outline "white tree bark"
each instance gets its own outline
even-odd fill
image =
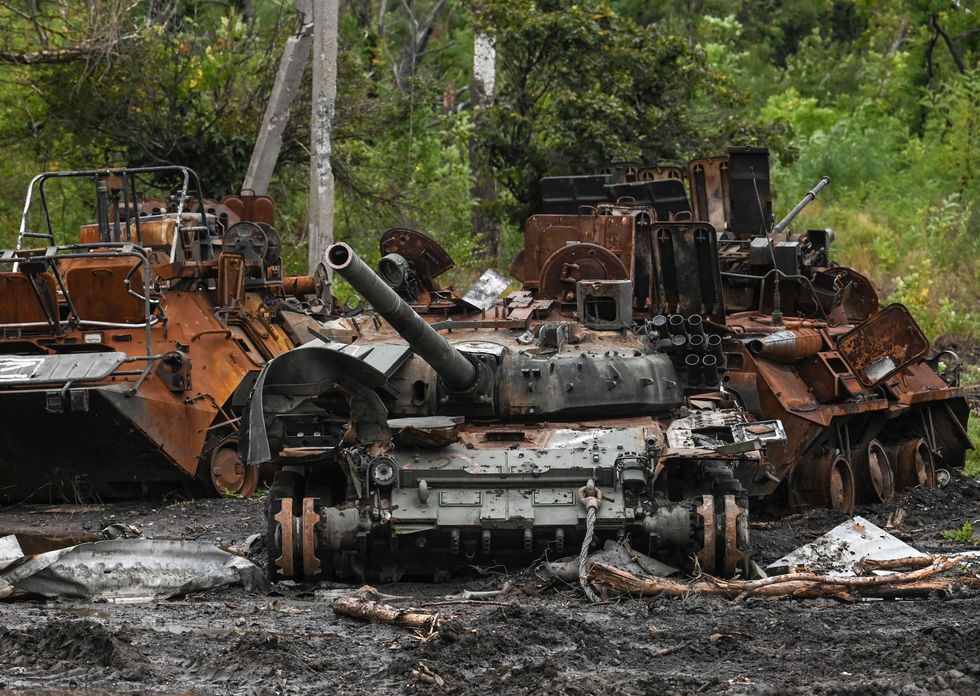
[[[492,36],[483,33],[475,35],[474,46],[473,71],[473,85],[475,89],[474,99],[475,105],[483,105],[492,101],[495,87],[495,43]]]
[[[313,273],[323,258],[325,250],[333,242],[334,206],[334,179],[331,166],[331,129],[336,99],[337,77],[337,47],[339,0],[313,0],[313,55],[312,77],[313,81],[311,127],[311,152],[310,173],[308,247],[309,272]]]

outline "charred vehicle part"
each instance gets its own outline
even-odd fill
[[[267,361],[310,337],[287,322],[286,312],[298,291],[311,292],[311,279],[283,278],[270,198],[237,196],[218,201],[204,199],[196,173],[182,166],[43,173],[30,183],[16,249],[0,252],[0,408],[5,424],[0,437],[0,501],[104,499],[162,492],[197,480],[213,492],[249,495],[255,490],[259,471],[245,466],[238,454],[238,419],[251,381]],[[79,226],[77,243],[59,244],[57,240],[76,233],[56,229],[59,185],[73,194],[88,187],[95,207],[94,221]],[[155,200],[141,193],[144,186],[160,187],[171,193]]]
[[[577,283],[575,307],[583,307],[584,322],[560,313],[558,302],[531,299],[527,291],[513,292],[502,317],[469,311],[456,299],[459,316],[438,320],[447,307],[417,304],[422,316],[398,294],[404,274],[385,273],[390,257],[383,258],[378,276],[343,243],[328,248],[327,263],[371,303],[375,313],[353,318],[358,338],[350,344],[317,341],[272,360],[257,379],[247,415],[245,454],[251,465],[272,461],[285,465],[270,490],[269,530],[270,570],[274,578],[445,578],[463,565],[527,563],[545,554],[561,555],[578,549],[587,534],[598,544],[616,538],[651,556],[725,575],[746,574],[749,559],[746,491],[736,475],[737,468],[765,469],[765,447],[784,438],[779,421],[760,422],[724,400],[717,390],[722,367],[715,362],[706,383],[700,361],[696,385],[687,378],[687,356],[716,357],[676,341],[648,343],[633,330],[631,280],[594,280]],[[707,338],[700,315],[680,317],[681,334]]]
[[[881,309],[870,281],[830,260],[831,230],[788,231],[797,214],[830,182],[823,180],[778,224],[774,225],[766,149],[742,148],[681,167],[611,167],[597,177],[563,177],[542,181],[546,212],[526,221],[524,247],[510,270],[524,285],[501,305],[478,310],[432,284],[428,266],[445,270],[445,258],[420,233],[393,231],[384,236],[379,282],[343,245],[331,249],[328,261],[375,309],[328,336],[344,338],[291,351],[272,362],[259,377],[247,415],[247,460],[253,466],[272,460],[286,467],[270,493],[270,567],[275,577],[360,577],[445,576],[461,565],[526,561],[588,541],[619,539],[660,560],[721,574],[743,571],[747,560],[747,503],[775,511],[819,505],[849,511],[857,501],[889,500],[897,487],[934,485],[936,467],[961,467],[968,446],[966,402],[953,369],[941,372],[913,318],[900,305]],[[425,289],[411,278],[430,278]]]
[[[769,448],[769,470],[755,480],[742,480],[754,501],[792,508],[822,506],[850,512],[855,503],[891,500],[897,487],[934,485],[936,468],[961,468],[970,442],[965,428],[969,412],[964,392],[958,385],[958,358],[952,354],[931,355],[928,341],[904,306],[882,307],[870,281],[855,270],[831,262],[832,229],[812,229],[796,235],[788,227],[830,181],[824,177],[779,223],[773,224],[768,151],[763,148],[733,148],[727,157],[698,158],[684,167],[611,166],[593,177],[555,177],[541,181],[547,214],[533,216],[527,222],[525,252],[512,269],[527,282],[533,282],[534,254],[560,253],[569,256],[596,244],[617,257],[637,288],[650,286],[650,292],[635,293],[634,308],[653,314],[671,309],[678,288],[694,286],[712,300],[710,320],[722,338],[723,389],[757,417],[781,420],[787,430],[787,443]],[[677,233],[692,228],[701,230],[703,249],[712,239],[711,253],[677,255]],[[654,318],[652,328],[664,335],[674,335]],[[544,279],[538,280],[538,292],[551,292]],[[594,206],[582,215],[581,204]],[[682,193],[685,179],[691,196]]]

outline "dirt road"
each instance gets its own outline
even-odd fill
[[[409,595],[416,606],[467,589],[496,589],[509,579],[514,589],[499,599],[506,605],[439,607],[455,613],[467,630],[448,638],[424,640],[403,630],[334,616],[329,587],[277,586],[269,596],[228,589],[150,605],[25,601],[0,604],[0,689],[44,693],[236,693],[671,694],[980,694],[979,625],[980,599],[967,597],[852,603],[751,599],[740,605],[716,598],[629,600],[592,607],[573,591],[540,591],[529,574],[487,574],[463,581],[438,585],[389,585],[378,589],[390,595]],[[115,521],[136,524],[147,536],[194,538],[230,546],[263,529],[261,500],[208,500],[165,506],[143,503],[80,508],[0,509],[0,534],[24,529],[84,537]],[[860,509],[862,515],[883,526],[899,506],[907,510],[899,535],[923,551],[947,551],[969,547],[943,540],[941,532],[980,521],[980,486],[956,480],[944,491],[912,491],[892,505]],[[836,525],[844,516],[821,512],[753,526],[753,544],[761,561],[768,562]],[[443,688],[413,680],[409,674],[422,661],[446,682]]]

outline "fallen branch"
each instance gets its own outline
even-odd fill
[[[920,568],[930,566],[938,560],[946,557],[940,556],[934,556],[925,555],[919,556],[906,557],[893,559],[877,560],[865,558],[860,560],[854,568],[859,571],[894,570],[908,568]],[[972,561],[975,562],[980,562],[980,558],[973,556],[962,556],[957,559],[964,563]]]
[[[423,607],[431,607],[453,605],[471,605],[494,606],[499,606],[508,607],[512,605],[508,602],[488,600],[465,599],[461,598],[459,599],[450,599],[426,602],[420,605]]]
[[[918,596],[957,587],[980,587],[980,577],[967,575],[950,578],[934,577],[951,569],[970,557],[931,557],[929,565],[912,571],[881,576],[847,577],[822,576],[811,573],[794,573],[757,580],[726,580],[704,575],[690,582],[640,575],[598,562],[590,563],[587,580],[598,587],[617,593],[625,593],[635,596],[659,596],[682,597],[692,593],[716,594],[740,601],[749,596],[805,598],[829,598],[849,600],[859,597],[895,598],[907,596]]]
[[[420,661],[417,665],[411,672],[412,678],[427,683],[432,684],[440,688],[445,688],[445,682],[443,678],[436,673],[423,662]]]
[[[443,623],[453,617],[445,617],[438,612],[428,611],[412,608],[397,608],[377,601],[378,593],[374,587],[363,586],[350,595],[338,598],[333,603],[333,610],[336,614],[366,620],[395,625],[431,634],[438,632]]]

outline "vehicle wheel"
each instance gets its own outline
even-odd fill
[[[935,486],[935,469],[932,454],[925,439],[921,438],[905,442],[900,445],[892,458],[894,465],[896,484],[899,488],[911,488],[915,487],[930,488]]]
[[[862,502],[881,503],[891,502],[895,497],[895,481],[894,474],[885,449],[877,439],[872,439],[864,450],[854,454],[854,467],[859,485],[859,491]]]
[[[258,468],[247,466],[240,457],[237,448],[237,439],[230,439],[224,441],[212,451],[210,459],[208,463],[207,480],[213,492],[220,496],[236,498],[248,498],[254,494],[258,486],[259,474]]]
[[[305,483],[302,475],[292,471],[280,471],[275,474],[269,493],[267,515],[268,531],[266,543],[268,554],[267,575],[273,582],[284,579],[292,579],[296,577],[297,565],[296,543],[298,526],[297,522]]]

